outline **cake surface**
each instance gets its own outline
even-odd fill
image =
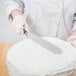
[[[7,61],[9,61],[14,67],[18,68],[21,73],[32,74],[46,74],[53,73],[53,72],[66,70],[74,68],[74,65],[73,65],[76,59],[76,53],[75,51],[76,49],[71,46],[69,42],[64,41],[57,38],[51,37],[44,37],[43,39],[47,40],[48,41],[54,45],[55,45],[59,48],[63,50],[60,50],[63,52],[60,54],[55,54],[48,50],[38,44],[27,38],[22,40],[23,41],[21,41],[17,43],[11,48],[10,49],[7,55]]]

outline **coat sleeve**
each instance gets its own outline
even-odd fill
[[[24,13],[24,9],[25,7],[23,1],[19,0],[5,0],[4,3],[4,4],[6,8],[7,14],[10,19],[11,15],[11,12],[16,9],[22,12],[23,13]]]
[[[72,31],[76,30],[76,13],[74,13],[73,22],[73,26]]]
[[[76,30],[76,0],[72,0],[72,3],[71,1],[70,5],[72,8],[71,10],[72,14],[72,19],[73,17],[72,21],[73,19],[72,23],[73,27],[72,26],[72,31]]]

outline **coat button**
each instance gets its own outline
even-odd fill
[[[40,5],[40,2],[36,3],[39,5]]]
[[[40,22],[40,19],[38,19],[38,22]]]
[[[40,3],[41,2],[37,1],[37,4],[40,5]]]

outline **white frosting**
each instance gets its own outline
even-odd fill
[[[61,70],[59,71],[70,69],[74,67],[73,65],[72,67],[72,63],[75,61],[76,57],[76,49],[71,46],[69,42],[63,41],[59,39],[52,37],[54,38],[48,37],[43,38],[45,39],[51,43],[62,49],[62,53],[60,54],[55,54],[48,50],[36,43],[29,39],[24,39],[21,41],[17,43],[11,48],[10,49],[7,55],[7,60],[15,67],[19,69],[21,73],[32,74],[47,74],[55,72]]]

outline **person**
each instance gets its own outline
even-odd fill
[[[39,36],[47,37],[45,36],[51,37],[55,37],[65,40],[69,41],[75,48],[76,46],[76,0],[5,0],[4,3],[6,7],[7,11],[8,19],[12,21],[12,26],[16,33],[21,34],[21,35],[24,34],[24,29],[27,32],[31,31],[32,32],[38,35]],[[60,76],[64,76],[64,74],[62,75],[57,75]],[[65,76],[67,76],[66,74]]]
[[[57,37],[64,40],[68,40],[72,45],[76,47],[76,0],[5,0],[4,3],[5,4],[7,8],[7,12],[9,19],[12,19],[12,25],[16,33],[23,34],[24,32],[23,28],[24,29],[27,31],[29,27],[29,30],[35,33],[40,36],[47,36],[51,37],[52,36]],[[26,15],[23,15],[24,14]]]

